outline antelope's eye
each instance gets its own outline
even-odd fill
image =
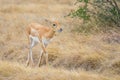
[[[53,26],[56,26],[56,24],[53,24]]]

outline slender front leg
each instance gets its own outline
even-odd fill
[[[43,54],[43,49],[40,54],[39,60],[38,63],[39,68],[40,66]]]
[[[47,45],[43,45],[45,44],[43,42],[41,45],[43,52],[45,55],[45,60],[47,66],[48,64],[48,52],[47,54],[46,49]],[[43,55],[43,54],[42,53],[42,55]]]
[[[48,53],[45,53],[45,60],[47,67],[48,65]]]
[[[48,67],[48,53],[46,51],[47,44],[44,43],[43,45],[45,56],[45,62]]]
[[[28,60],[27,58],[26,66],[28,66],[30,62],[30,53],[28,53]]]
[[[45,60],[47,65],[48,63],[48,53],[47,55],[46,50],[47,44],[43,41],[45,40],[41,40],[39,36],[39,40],[41,41],[41,45],[40,43],[42,50],[42,52],[41,52],[38,64],[40,68],[40,66],[41,60],[44,52],[45,55]]]

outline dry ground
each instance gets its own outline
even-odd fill
[[[42,0],[0,0],[0,35],[1,33],[0,40],[0,80],[120,80],[120,39],[119,32],[111,31],[108,33],[101,33],[97,34],[97,33],[87,35],[83,34],[79,34],[71,31],[73,30],[71,29],[75,28],[76,24],[76,23],[81,22],[74,19],[68,18],[70,17],[65,17],[70,11],[73,7],[74,0],[46,0],[48,1]],[[64,29],[63,33],[60,34],[54,38],[52,43],[48,46],[47,50],[49,54],[49,60],[50,66],[46,67],[43,63],[43,66],[39,68],[37,67],[25,67],[25,63],[27,58],[28,50],[28,45],[27,38],[25,34],[24,30],[27,25],[32,22],[37,22],[45,25],[49,25],[50,24],[44,20],[46,19],[50,19],[48,20],[56,19],[60,21],[61,25]],[[33,47],[34,58],[36,65],[38,59],[40,50],[39,45],[34,48]]]

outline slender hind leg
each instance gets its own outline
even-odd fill
[[[28,55],[27,66],[30,64],[30,61],[33,66],[34,64],[32,52],[32,48],[36,45],[35,41],[31,38],[30,39],[30,46]]]
[[[27,60],[26,65],[27,67],[30,63],[30,58],[31,48],[32,40],[29,36],[29,51]]]

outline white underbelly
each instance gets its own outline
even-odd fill
[[[36,43],[40,43],[40,41],[38,37],[36,36],[34,36],[30,35],[29,38],[30,36],[30,40],[31,38],[33,42]],[[46,47],[51,41],[51,39],[49,39],[42,37],[42,42]]]
[[[50,43],[51,39],[42,38],[42,43],[45,43],[43,44],[48,45]]]
[[[40,41],[38,37],[36,36],[34,36],[30,35],[30,37],[34,42],[39,43],[40,43]]]

